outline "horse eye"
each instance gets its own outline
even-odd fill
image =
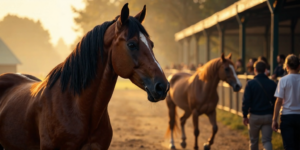
[[[137,48],[135,47],[137,46],[133,43],[128,43],[127,46],[131,49]]]
[[[230,72],[230,68],[225,68],[226,73],[227,72]]]

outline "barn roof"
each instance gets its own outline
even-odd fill
[[[4,42],[0,37],[0,65],[8,65],[17,64],[21,64],[21,63],[15,55],[10,49]]]

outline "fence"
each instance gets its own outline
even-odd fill
[[[219,98],[218,107],[220,109],[222,109],[238,115],[241,116],[242,116],[242,103],[244,91],[247,81],[253,79],[254,76],[252,75],[238,75],[238,77],[242,84],[242,89],[238,92],[233,92],[232,87],[231,89],[230,85],[225,82],[221,81],[220,80],[218,88],[217,90]]]

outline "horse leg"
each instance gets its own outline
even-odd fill
[[[170,97],[171,96],[167,96],[166,100],[169,112],[169,128],[171,132],[170,147],[170,149],[176,149],[175,147],[173,134],[175,125],[176,123],[175,117],[176,115],[176,106],[175,104]]]
[[[211,145],[214,143],[214,139],[216,132],[217,134],[218,128],[216,120],[216,111],[214,111],[214,112],[208,115],[210,123],[211,123],[212,127],[212,134],[210,138],[209,138],[207,143],[204,144],[204,150],[210,150]]]
[[[181,124],[182,138],[181,147],[184,148],[186,147],[186,141],[185,143],[186,137],[185,130],[184,126],[186,122],[186,121],[189,117],[191,115],[191,111],[190,110],[186,110],[184,113],[184,114],[180,119]]]
[[[195,140],[195,144],[194,149],[197,150],[198,150],[198,137],[200,132],[199,129],[198,125],[199,123],[199,119],[198,121],[199,117],[199,114],[195,108],[193,111],[193,117],[192,115],[193,119],[194,131]]]

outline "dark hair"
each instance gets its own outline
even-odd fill
[[[237,62],[243,63],[241,58],[240,58],[236,60],[239,61]]]
[[[116,19],[112,21],[105,22],[101,25],[98,25],[88,32],[77,45],[73,52],[67,57],[65,61],[56,66],[47,76],[48,80],[47,85],[51,89],[56,82],[60,78],[61,89],[63,93],[67,88],[68,88],[76,94],[80,95],[81,91],[89,86],[91,82],[96,76],[98,65],[98,61],[104,62],[104,47],[104,36],[105,32],[109,26],[113,24],[118,18],[117,16]],[[139,31],[148,36],[148,34],[144,28],[137,19],[133,17],[129,17],[127,21],[125,22],[125,26],[128,27],[128,37],[126,38],[131,38],[135,36],[139,36]]]
[[[257,60],[254,64],[254,66],[257,72],[260,73],[264,73],[266,69],[266,63],[264,61],[260,60],[258,62]]]
[[[266,64],[266,68],[269,69],[269,64],[267,58],[263,56],[259,56],[261,57],[258,57],[258,61],[262,61]]]
[[[282,54],[281,54],[277,56],[281,57],[280,58],[280,59],[285,60],[286,56]]]
[[[288,55],[286,59],[284,64],[284,68],[288,67],[287,66],[291,69],[293,70],[297,70],[299,66],[299,59],[296,55],[292,54]]]
[[[250,58],[254,64],[257,60],[257,58]]]

